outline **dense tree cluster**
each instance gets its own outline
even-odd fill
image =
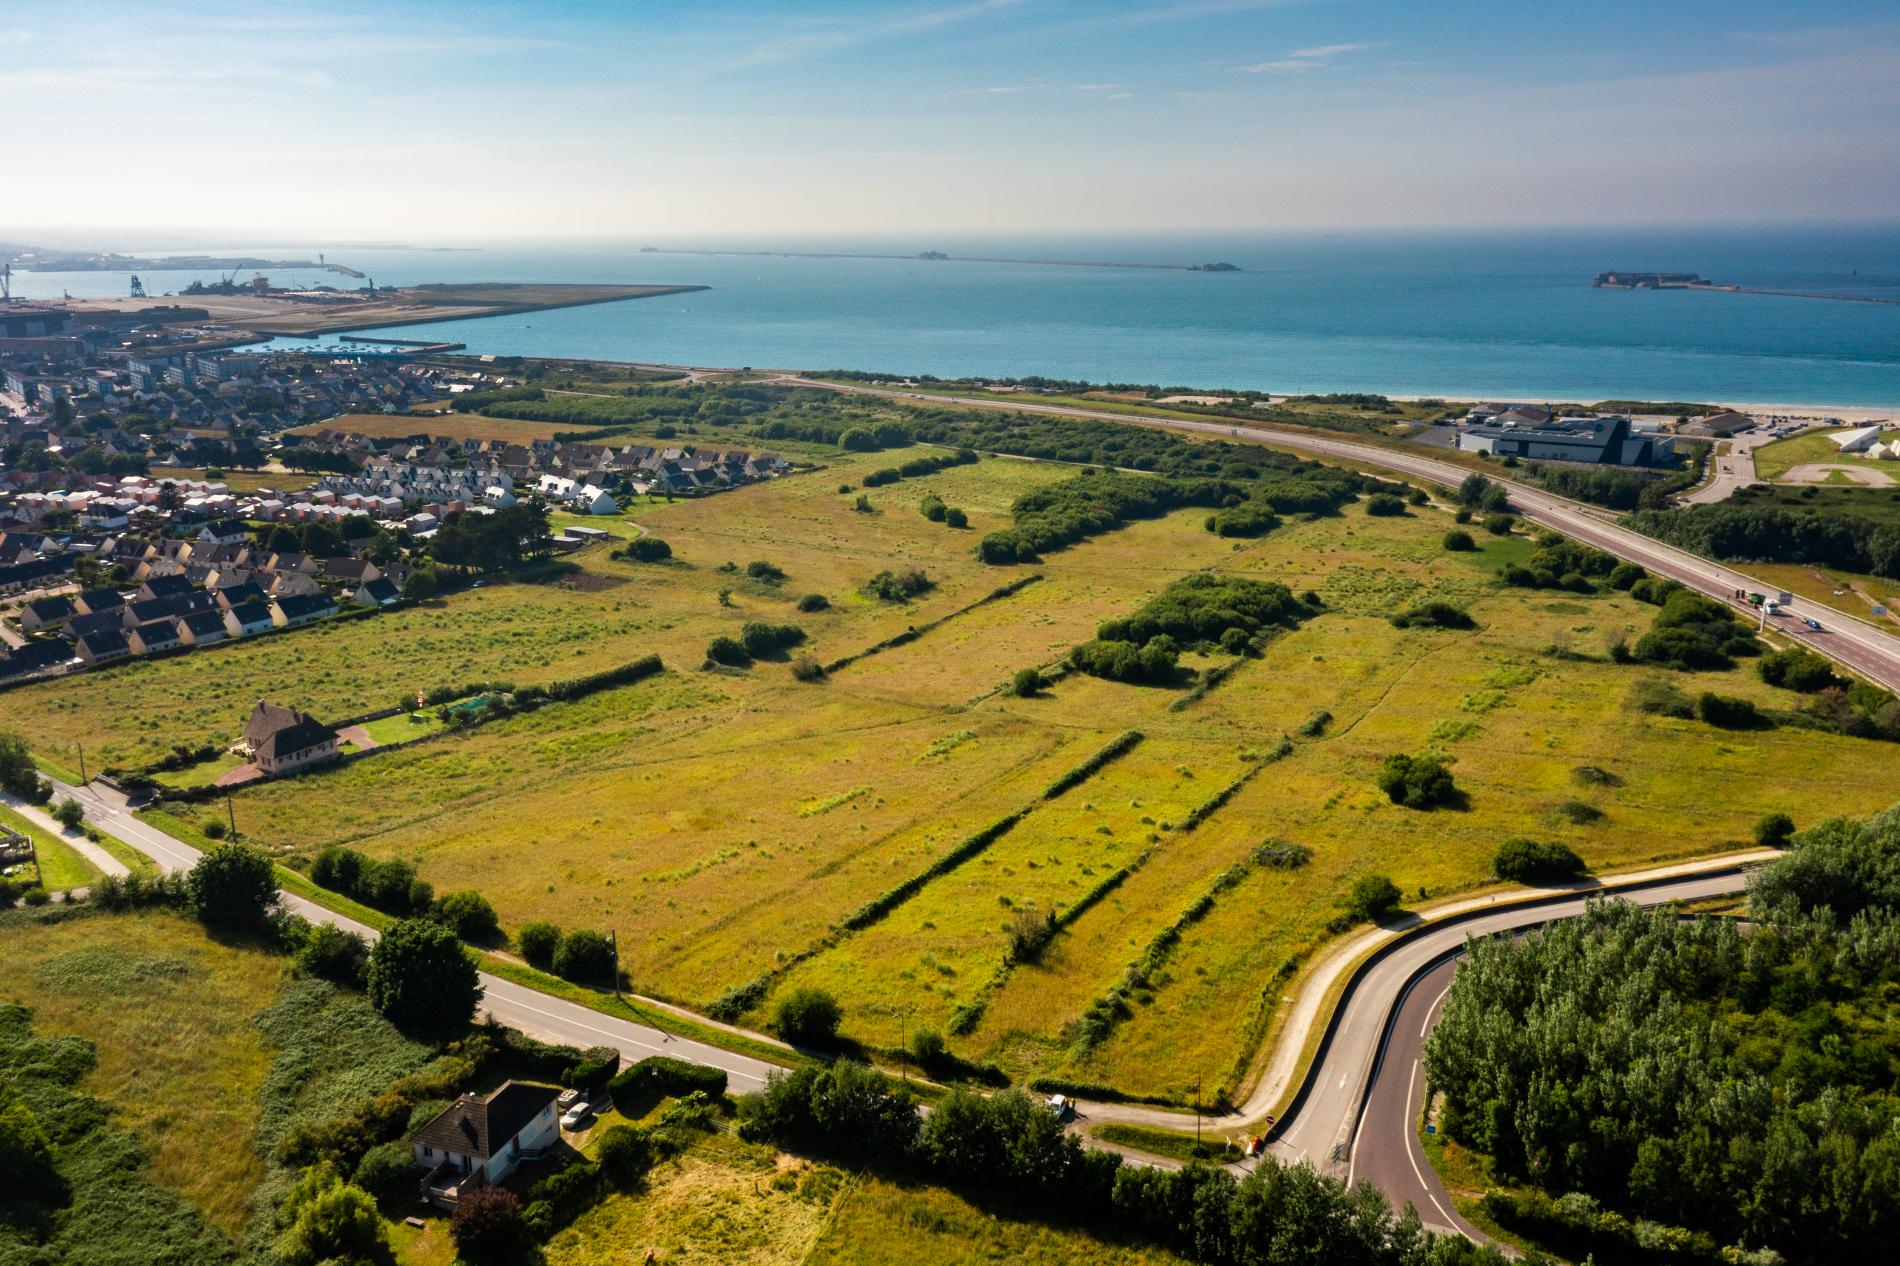
[[[921,568],[910,568],[897,571],[883,570],[868,580],[859,589],[866,596],[889,602],[905,602],[933,589],[936,585]]]
[[[1472,629],[1476,627],[1475,621],[1466,610],[1448,602],[1442,601],[1428,601],[1408,608],[1389,617],[1390,623],[1397,628],[1438,628],[1460,630]]]
[[[1627,590],[1647,574],[1638,565],[1621,563],[1612,555],[1555,534],[1545,534],[1539,538],[1537,548],[1523,564],[1514,564],[1505,568],[1500,578],[1508,585],[1531,588],[1559,588],[1586,594],[1596,592],[1600,583]]]
[[[312,861],[309,872],[311,880],[323,887],[398,917],[426,914],[435,903],[432,885],[418,878],[413,863],[396,858],[373,860],[348,847],[332,846],[319,852]]]
[[[1446,1095],[1445,1132],[1490,1154],[1498,1175],[1558,1192],[1579,1192],[1641,1220],[1689,1228],[1720,1244],[1766,1245],[1795,1261],[1875,1260],[1900,1223],[1900,1020],[1900,807],[1865,821],[1832,821],[1794,837],[1792,850],[1751,877],[1749,936],[1727,920],[1692,920],[1608,902],[1523,940],[1473,941],[1425,1053],[1431,1084]]]
[[[1900,579],[1900,522],[1841,506],[1830,506],[1824,509],[1764,504],[1743,493],[1728,501],[1664,511],[1643,511],[1631,517],[1630,525],[1658,539],[1710,558],[1767,562],[1808,563]]]
[[[1574,879],[1585,873],[1586,867],[1582,858],[1568,846],[1556,841],[1538,841],[1518,838],[1505,841],[1497,850],[1493,862],[1494,873],[1501,879],[1526,884],[1548,884]]]
[[[1688,670],[1730,668],[1735,657],[1757,654],[1760,648],[1751,629],[1736,620],[1733,611],[1721,603],[1675,584],[1650,588],[1647,581],[1632,587],[1633,595],[1644,599],[1660,595],[1660,608],[1649,629],[1628,654],[1637,661]]]
[[[1250,649],[1257,634],[1272,628],[1293,627],[1313,613],[1313,607],[1280,584],[1197,571],[1181,577],[1131,615],[1106,621],[1098,627],[1096,638],[1071,650],[1068,662],[1074,669],[1112,680],[1148,684],[1166,684],[1174,679],[1178,656],[1183,645],[1240,654]]]
[[[404,919],[387,928],[373,945],[364,979],[368,1000],[389,1020],[407,1032],[431,1038],[445,1038],[460,1034],[470,1023],[483,992],[475,965],[454,933],[442,924],[423,919]]]
[[[1458,793],[1445,758],[1428,753],[1419,755],[1395,754],[1386,757],[1377,776],[1377,784],[1393,803],[1418,810],[1456,803]]]
[[[549,520],[545,509],[529,501],[488,514],[465,511],[448,514],[429,543],[429,553],[437,564],[477,572],[495,572],[519,566],[523,561],[546,555]]]

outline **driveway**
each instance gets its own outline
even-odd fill
[[[1777,482],[1785,484],[1813,484],[1840,483],[1835,474],[1854,484],[1873,487],[1891,487],[1897,480],[1886,471],[1862,465],[1823,462],[1799,464],[1788,469]]]

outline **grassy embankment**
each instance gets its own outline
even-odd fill
[[[1869,458],[1863,454],[1842,452],[1830,437],[1851,427],[1827,430],[1807,431],[1756,448],[1753,453],[1757,477],[1766,482],[1777,481],[1796,465],[1822,464],[1866,468],[1900,480],[1900,464]]]
[[[100,872],[67,842],[33,823],[11,808],[0,806],[0,823],[26,835],[34,841],[36,852],[38,881],[48,892],[55,892],[89,885],[100,878]],[[26,867],[24,873],[13,877],[17,882],[31,878],[34,868]]]

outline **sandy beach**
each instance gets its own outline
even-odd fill
[[[1846,423],[1864,423],[1900,419],[1900,404],[1881,406],[1775,402],[1730,402],[1715,400],[1737,411],[1761,417],[1783,417],[1810,420],[1833,418]],[[1564,397],[1462,391],[1425,394],[1385,393],[1396,400],[1440,399],[1462,401],[1499,401],[1587,406],[1595,404],[1596,400]]]

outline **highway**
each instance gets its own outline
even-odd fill
[[[933,395],[787,375],[777,380],[789,384],[902,400],[1117,422],[1248,440],[1383,468],[1399,474],[1455,488],[1472,470],[1429,457],[1297,430],[1151,417],[1110,411],[967,396]],[[1513,509],[1529,521],[1553,529],[1727,603],[1751,621],[1759,617],[1755,607],[1734,598],[1736,591],[1774,593],[1778,588],[1738,570],[1657,541],[1609,520],[1603,513],[1582,504],[1484,472],[1507,490]],[[1892,691],[1900,692],[1900,637],[1846,614],[1819,607],[1773,621],[1777,631]],[[1823,628],[1814,631],[1801,623],[1799,614],[1811,614]]]

